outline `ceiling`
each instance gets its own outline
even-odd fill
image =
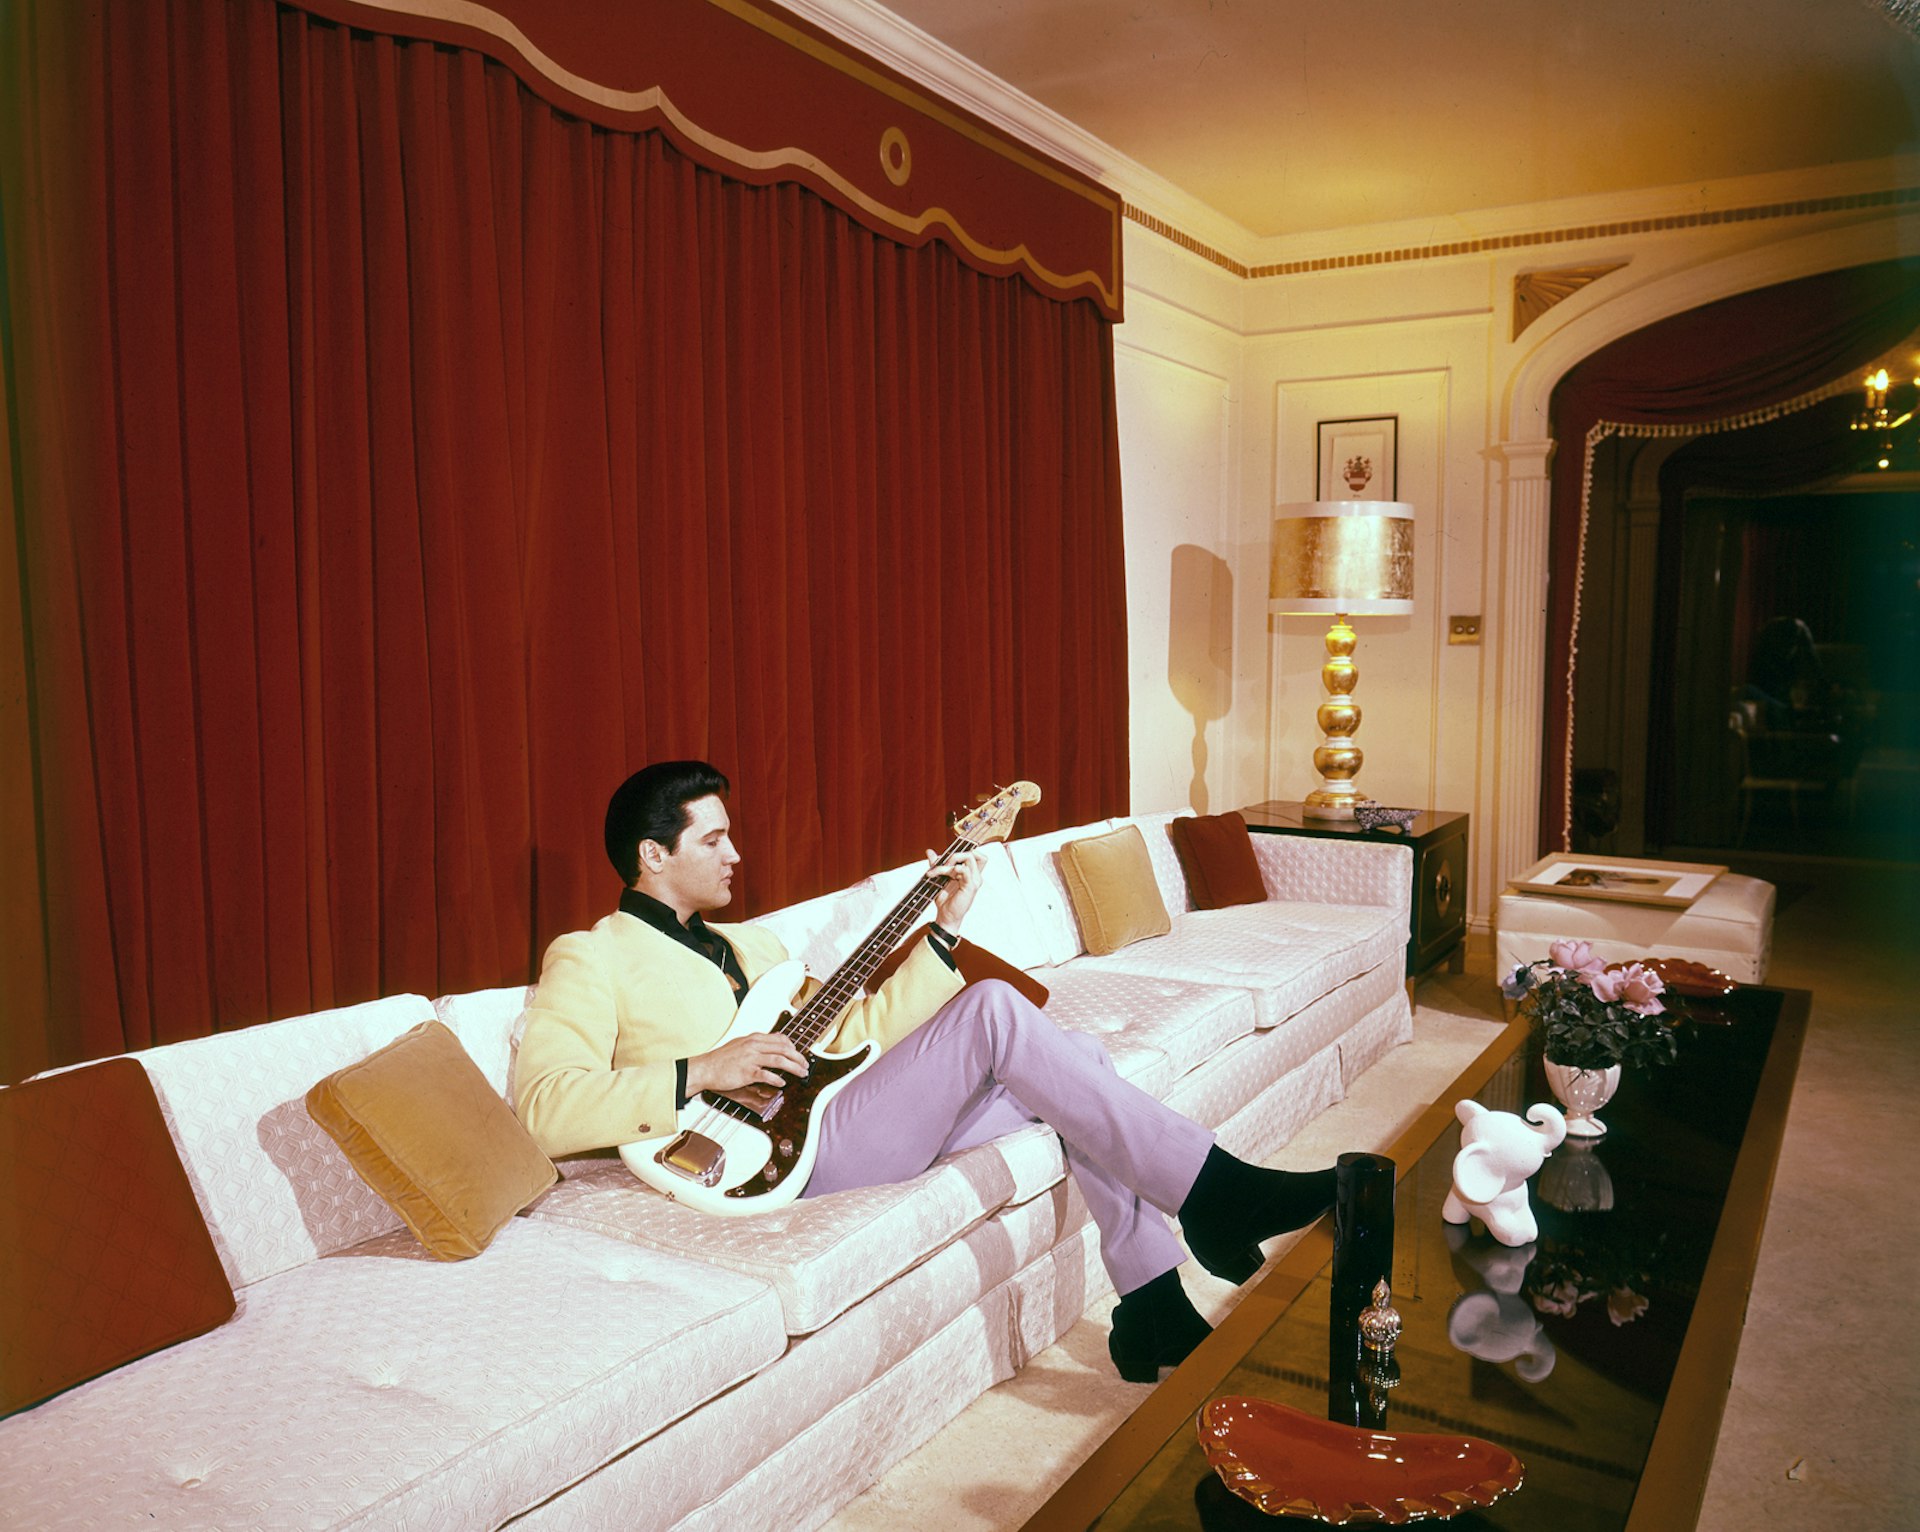
[[[1371,6],[1283,0],[885,0],[890,11],[1262,238],[1874,159],[1920,149],[1920,38],[1891,16],[1906,0],[1391,0]]]

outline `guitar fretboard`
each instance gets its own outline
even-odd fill
[[[959,836],[943,851],[892,910],[799,1011],[779,1027],[803,1052],[813,1046],[862,990],[871,976],[937,895],[942,882],[933,875],[955,857],[977,849],[971,841]]]
[[[862,990],[874,972],[899,943],[938,893],[942,881],[933,876],[955,857],[977,849],[976,843],[963,836],[956,838],[806,1004],[774,1029],[789,1037],[804,1054],[820,1039]],[[708,1091],[703,1099],[727,1114],[748,1122],[760,1122],[760,1115],[741,1103]]]

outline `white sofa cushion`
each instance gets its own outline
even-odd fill
[[[1016,1187],[1007,1160],[988,1145],[950,1158],[909,1182],[842,1192],[743,1217],[725,1217],[699,1212],[670,1201],[638,1182],[622,1165],[600,1166],[562,1182],[528,1213],[533,1219],[561,1223],[613,1239],[702,1261],[764,1281],[778,1293],[788,1332],[797,1335],[813,1332],[946,1245],[1008,1201]]]
[[[1269,902],[1211,911],[1195,911],[1181,918],[1167,935],[1144,940],[1110,955],[1084,958],[1079,966],[1090,970],[1152,975],[1244,989],[1255,997],[1256,1027],[1275,1027],[1329,991],[1404,950],[1407,937],[1406,911],[1372,906],[1334,906]]]
[[[1103,821],[1012,841],[1007,846],[1008,855],[1017,874],[1036,937],[1050,964],[1064,964],[1085,953],[1085,945],[1058,861],[1059,848],[1067,842],[1097,836],[1111,828],[1113,821]]]
[[[44,1529],[291,1526],[407,1528],[490,1527],[537,1503],[779,1357],[787,1346],[775,1297],[761,1282],[569,1230],[515,1218],[480,1259],[450,1264],[431,1260],[404,1231],[249,1287],[236,1319],[192,1343],[156,1354],[8,1421],[0,1436],[0,1481],[8,1486],[7,1522]]]
[[[1054,1195],[1006,1210],[819,1331],[793,1341],[785,1356],[702,1410],[697,1427],[654,1437],[565,1495],[540,1506],[516,1527],[589,1531],[642,1524],[668,1526],[687,1518],[726,1529],[815,1525],[993,1382],[1013,1374],[1033,1350],[1019,1333],[1040,1316],[1022,1316],[1009,1285],[1019,1272],[1045,1260],[1056,1241],[1087,1218],[1080,1197],[1063,1188]],[[1071,1325],[1090,1295],[1077,1289],[1039,1328],[1042,1347]],[[749,1489],[736,1497],[724,1493],[741,1482]],[[936,1366],[924,1367],[931,1346]]]
[[[1338,1041],[1345,1032],[1383,1006],[1392,1006],[1410,1017],[1410,1006],[1397,961],[1388,961],[1331,990],[1276,1027],[1260,1029],[1211,1054],[1176,1082],[1166,1097],[1169,1105],[1204,1125],[1214,1127],[1236,1114],[1276,1080],[1295,1070]]]
[[[982,849],[984,876],[974,902],[964,919],[961,935],[1021,970],[1042,967],[1050,958],[1007,845],[996,843]]]
[[[303,1096],[314,1083],[392,1041],[413,1026],[434,1017],[433,1005],[422,995],[401,995],[252,1028],[184,1041],[134,1055],[150,1077],[229,1279],[236,1289],[400,1226],[393,1211],[359,1179],[337,1147],[308,1115]]]
[[[536,986],[514,985],[435,998],[433,1004],[436,1015],[454,1034],[504,1099],[512,1104],[512,1068],[524,1028],[525,1011]]]
[[[1044,974],[1052,992],[1046,1014],[1060,1027],[1095,1035],[1105,1044],[1119,1074],[1152,1094],[1163,1097],[1172,1084],[1229,1042],[1252,1031],[1257,1017],[1251,994],[1243,987],[1171,978],[1158,973],[1096,967],[1095,960],[1084,960]]]

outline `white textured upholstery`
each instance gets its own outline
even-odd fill
[[[1113,821],[1104,821],[1012,841],[1007,849],[1020,883],[1036,936],[1050,964],[1064,964],[1085,952],[1085,943],[1073,912],[1058,858],[1059,848],[1068,842],[1098,836],[1111,828]]]
[[[1115,828],[1129,823],[1140,829],[1147,848],[1155,880],[1169,916],[1176,917],[1193,909],[1193,904],[1184,873],[1172,842],[1169,827],[1174,819],[1194,817],[1191,808],[1178,811],[1113,820]]]
[[[1398,910],[1375,906],[1281,905],[1271,902],[1188,914],[1166,935],[1142,940],[1111,954],[1083,959],[1075,968],[1118,973],[1145,973],[1243,989],[1254,997],[1257,1027],[1272,1027],[1351,978],[1404,953],[1408,932],[1404,903]]]
[[[1215,1127],[1216,1141],[1225,1151],[1250,1160],[1261,1160],[1280,1149],[1321,1112],[1346,1097],[1338,1055],[1339,1043],[1332,1044],[1267,1088],[1251,1102]]]
[[[1745,983],[1763,983],[1769,965],[1776,890],[1772,884],[1752,877],[1724,873],[1685,910],[1613,901],[1506,892],[1498,898],[1495,911],[1497,972],[1504,976],[1519,964],[1546,958],[1553,941],[1570,938],[1589,941],[1602,961],[1619,962],[1654,956],[1681,958],[1705,964]]]
[[[135,1362],[111,1377],[111,1388],[77,1388],[5,1423],[0,1448],[7,1525],[40,1529],[334,1527],[447,1529],[493,1527],[776,1359],[787,1346],[775,1297],[763,1284],[693,1263],[638,1253],[585,1233],[512,1219],[480,1260],[436,1262],[404,1231],[249,1287],[236,1319],[189,1344]]]
[[[1212,1128],[1232,1117],[1272,1084],[1336,1043],[1352,1028],[1383,1007],[1399,1012],[1410,1036],[1410,1008],[1398,961],[1388,961],[1323,996],[1278,1026],[1259,1030],[1215,1051],[1178,1080],[1166,1099],[1171,1107]]]
[[[566,1224],[616,1240],[709,1263],[765,1282],[779,1294],[788,1332],[798,1335],[814,1331],[943,1247],[1008,1201],[1015,1185],[1005,1160],[989,1146],[948,1159],[912,1181],[799,1200],[785,1207],[738,1219],[712,1216],[669,1201],[643,1185],[618,1164],[565,1180],[529,1212],[533,1219]]]
[[[515,985],[436,998],[433,1003],[436,1015],[452,1031],[505,1100],[512,1102],[512,1066],[516,1059],[526,1008],[535,990],[533,985]]]
[[[308,1116],[303,1095],[315,1082],[376,1050],[435,1013],[423,996],[403,995],[275,1023],[269,1046],[256,1028],[193,1039],[135,1055],[147,1070],[230,1281],[236,1289],[401,1226],[393,1212],[360,1180],[333,1142]]]
[[[1164,1096],[1171,1084],[1232,1040],[1252,1031],[1257,1017],[1251,994],[1241,987],[1165,976],[1159,971],[1101,967],[1081,961],[1046,974],[1052,993],[1046,1013],[1059,1027],[1100,1037],[1120,1074],[1155,1095]]]
[[[785,1357],[701,1411],[700,1430],[655,1438],[516,1524],[533,1532],[598,1532],[611,1526],[798,1527],[817,1525],[987,1388],[1006,1378],[1071,1327],[1100,1288],[1087,1289],[1084,1204],[1064,1196],[1020,1207],[970,1234],[816,1334],[795,1341]]]
[[[1016,967],[1028,970],[1048,963],[1048,952],[1038,933],[1034,916],[1007,846],[997,842],[982,849],[985,876],[973,904],[963,920],[961,935]]]
[[[1270,899],[1326,905],[1377,905],[1411,912],[1412,852],[1408,846],[1354,840],[1256,833],[1250,837]]]

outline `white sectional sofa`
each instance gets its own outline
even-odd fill
[[[1052,1134],[1037,1126],[941,1163],[912,1183],[827,1197],[748,1219],[713,1219],[660,1199],[608,1158],[567,1162],[560,1181],[471,1261],[434,1261],[307,1116],[302,1096],[314,1083],[437,1014],[504,1095],[526,989],[441,997],[400,996],[140,1053],[239,1302],[229,1322],[0,1421],[0,1524],[34,1528],[647,1527],[771,1528],[816,1526],[976,1397],[1062,1335],[1106,1286],[1095,1239]],[[1264,1158],[1331,1103],[1412,1025],[1401,965],[1408,934],[1409,852],[1392,846],[1255,835],[1268,902],[1194,912],[1162,815],[1098,824],[988,848],[988,876],[964,934],[1041,979],[1057,1023],[1101,1036],[1120,1072],[1210,1127],[1236,1154]],[[1055,857],[1060,844],[1134,822],[1145,835],[1173,930],[1103,957],[1085,955]],[[919,874],[907,867],[763,918],[818,972],[828,972]]]

